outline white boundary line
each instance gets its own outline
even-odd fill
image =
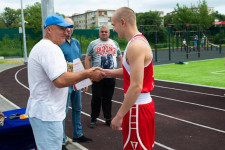
[[[225,90],[225,88],[220,87],[210,86],[195,84],[188,83],[175,81],[164,80],[160,79],[155,79],[156,81],[160,81],[173,83],[180,84],[189,85],[203,87],[209,88],[220,89]],[[186,90],[174,88],[162,86],[156,85],[154,86],[158,87],[172,89],[182,91],[191,92],[195,93],[208,95],[215,96],[224,97],[224,96],[212,94],[200,92]],[[123,81],[122,80],[124,79],[118,78],[115,79]]]
[[[205,128],[215,131],[223,133],[225,133],[225,131],[214,128],[207,126],[199,124],[193,122],[178,118],[164,114],[157,112],[155,112],[156,114],[164,116],[170,118],[181,121],[182,122],[188,123],[193,125]],[[123,104],[124,103],[114,100],[111,101],[119,104]],[[93,95],[90,93],[86,92],[84,92],[89,94],[87,95]]]
[[[84,147],[80,144],[76,142],[72,142],[72,139],[68,138],[70,137],[67,137],[68,141],[73,145],[77,147],[81,150],[88,150],[88,149]],[[26,89],[29,90],[29,88],[20,82],[17,77],[18,73],[22,70],[28,67],[25,67],[20,69],[16,72],[15,77],[15,79],[17,83],[18,83]],[[12,105],[14,105],[18,107],[18,106],[13,103],[9,101]]]
[[[15,77],[16,80],[20,85],[29,90],[29,88],[25,86],[25,85],[20,82],[19,81],[17,78],[17,74],[22,70],[25,68],[27,67],[25,67],[21,69],[16,72]],[[164,145],[157,142],[155,142],[155,144],[168,150],[175,150],[169,147]],[[79,148],[83,149],[81,150],[86,150],[86,148],[85,148],[81,145],[77,143],[76,146],[79,145]],[[90,117],[90,115],[82,111],[80,112],[85,115]],[[102,122],[106,122],[105,121],[99,118],[96,119],[100,121]],[[86,92],[85,91],[86,94],[91,95],[93,94]],[[71,107],[68,108],[73,109]],[[71,139],[68,140],[71,141]],[[72,144],[74,143],[72,142],[71,142]]]
[[[21,108],[20,107],[10,101],[2,95],[0,93],[0,98],[7,102],[8,104],[16,108],[17,109]]]
[[[225,131],[210,127],[199,124],[189,121],[178,118],[164,114],[156,112],[155,112],[156,114],[164,116],[170,118],[181,121],[187,123],[197,126],[205,128],[219,132],[224,133],[225,133]],[[18,72],[21,71],[21,70],[26,68],[27,67],[23,68],[17,71],[15,75],[15,78],[18,83],[24,87],[24,88],[29,89],[29,88],[24,85],[20,82],[18,81],[17,76]],[[157,145],[163,147],[169,150],[173,150],[173,149],[161,144],[157,142],[154,143]],[[90,116],[90,115],[82,111],[82,114],[89,116]],[[123,103],[113,100],[111,101],[121,104]],[[104,120],[98,118],[98,120],[104,122]],[[86,92],[85,92],[86,94],[91,95],[93,94]],[[198,105],[201,106],[206,107],[203,105]],[[118,88],[117,87],[115,88],[120,89],[122,88]],[[210,108],[210,106],[207,107]],[[180,100],[175,100],[178,101]],[[190,104],[192,104],[191,102]],[[222,111],[224,111],[223,109]]]
[[[154,144],[164,148],[168,150],[176,150],[174,149],[159,143],[155,141]]]
[[[217,57],[219,58],[209,59],[205,59],[192,61],[184,61],[187,62],[193,62],[206,61],[211,60],[224,58],[222,57]],[[157,64],[154,66],[167,65],[176,64],[174,63],[168,63],[166,64]],[[154,65],[154,62],[153,63]]]
[[[15,79],[17,82],[18,83],[22,86],[28,90],[29,90],[29,88],[23,84],[18,80],[17,75],[20,71],[28,67],[25,67],[20,69],[16,72],[15,77]]]
[[[187,102],[180,100],[170,98],[158,96],[156,95],[152,95],[150,96],[157,97],[163,99],[174,101],[178,102],[183,103],[194,105],[198,106],[212,109],[216,110],[223,111],[225,112],[225,109],[218,108],[205,105],[195,103]]]
[[[162,144],[155,141],[154,144],[164,148],[168,150],[176,150],[174,149]],[[81,112],[82,114],[87,116],[90,117],[91,117],[89,114],[82,111]],[[105,121],[99,118],[96,119],[104,123]],[[68,108],[73,109],[71,107]],[[90,95],[90,93],[87,94]],[[113,102],[115,102],[114,100]],[[118,101],[117,103],[119,103]],[[87,92],[86,91],[86,93],[87,93]]]
[[[225,70],[222,70],[218,71],[212,72],[210,73],[216,74],[225,74]],[[223,73],[221,73],[221,72],[222,72]]]
[[[185,83],[186,82],[173,81],[158,79],[156,79],[154,80],[168,82],[173,83],[177,83],[181,84],[190,85],[202,87],[212,88],[217,89],[221,89],[225,90],[225,88],[221,87],[209,86],[197,84]]]
[[[155,95],[151,95],[151,96],[160,98],[164,99],[178,102],[183,103],[194,105],[198,106],[212,109],[221,111],[225,111],[224,109],[213,107],[205,105],[194,103],[184,101],[170,98],[159,96]],[[115,86],[116,89],[123,90],[122,88],[116,87]],[[222,97],[224,97],[223,95]]]
[[[193,93],[205,95],[213,96],[220,97],[224,97],[224,96],[212,94],[200,92],[193,91],[180,89],[168,87],[163,86],[155,85],[155,87],[163,88],[175,90],[180,91]]]
[[[207,126],[199,124],[189,121],[178,118],[164,114],[156,112],[156,114],[170,118],[181,121],[182,122],[183,122],[197,126],[208,129],[222,133],[225,133],[225,131],[223,130],[221,130]]]

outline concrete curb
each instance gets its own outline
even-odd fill
[[[0,110],[2,111],[6,111],[16,109],[17,109],[21,108],[10,101],[0,94]]]
[[[76,142],[72,142],[72,138],[71,140],[69,137],[67,137],[66,146],[68,149],[69,150],[89,150],[78,143]]]

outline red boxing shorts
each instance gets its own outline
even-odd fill
[[[124,117],[123,120],[122,124],[123,140],[123,149],[126,150],[150,150],[154,147],[155,133],[155,111],[153,99],[150,103],[144,104],[134,104]]]

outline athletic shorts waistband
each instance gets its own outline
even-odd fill
[[[135,103],[136,104],[146,104],[152,102],[151,94],[149,93],[141,93],[137,99]],[[125,93],[124,96],[126,95]]]

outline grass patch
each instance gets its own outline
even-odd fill
[[[11,64],[24,63],[22,61],[10,60],[8,60],[0,59],[0,64]]]
[[[199,84],[203,85],[219,87],[224,87],[225,89],[225,77],[224,73],[213,73],[216,72],[220,72],[224,70],[225,70],[225,62],[224,58],[220,58],[220,59],[207,60],[203,61],[189,62],[188,64],[178,65],[180,64],[162,65],[154,66],[154,77],[157,79],[167,80],[174,81],[189,83],[194,84]]]

